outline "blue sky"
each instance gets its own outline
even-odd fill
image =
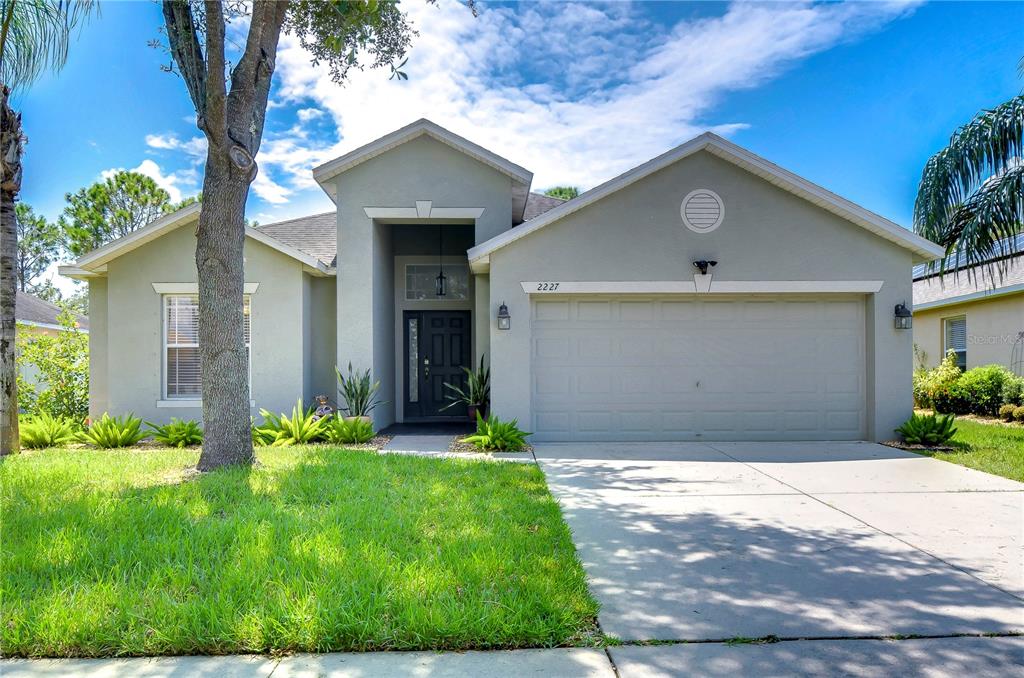
[[[1016,65],[1024,53],[1024,3],[828,3],[722,4],[712,3],[516,4],[484,3],[476,20],[462,6],[443,1],[436,7],[410,0],[404,3],[420,32],[405,68],[408,82],[389,81],[384,71],[356,72],[343,88],[331,82],[326,73],[309,65],[308,55],[289,37],[282,40],[258,178],[253,187],[247,214],[263,223],[331,208],[329,201],[311,179],[311,167],[420,117],[427,117],[533,171],[535,190],[562,183],[591,187],[709,128],[769,159],[906,226],[922,166],[960,123],[1024,90]],[[146,45],[160,34],[161,16],[157,2],[103,2],[101,18],[86,27],[61,75],[45,78],[18,101],[28,139],[22,199],[53,218],[63,209],[63,196],[118,168],[141,169],[178,197],[199,191],[204,147],[182,80],[159,69],[169,56]]]

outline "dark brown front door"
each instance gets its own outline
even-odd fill
[[[471,359],[470,311],[405,311],[404,316],[404,342],[405,398],[404,411],[406,419],[447,418],[465,418],[467,414],[466,406],[461,404],[444,410],[451,402],[445,396],[452,392],[443,385],[449,383],[463,388],[465,384],[465,373],[462,368],[469,366]]]

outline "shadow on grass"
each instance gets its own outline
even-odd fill
[[[29,656],[74,656],[392,649],[455,649],[566,645],[593,637],[596,611],[567,530],[538,470],[530,464],[479,464],[322,449],[261,450],[262,465],[256,469],[232,468],[200,475],[182,483],[125,488],[109,493],[82,478],[47,496],[29,481],[14,483],[5,499],[2,636],[5,654]]]

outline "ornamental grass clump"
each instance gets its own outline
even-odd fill
[[[290,417],[284,413],[277,415],[265,409],[259,411],[265,422],[260,426],[253,425],[253,444],[277,447],[291,446],[297,444],[307,444],[325,439],[329,422],[327,418],[317,418],[314,407],[304,408],[300,398],[294,407]]]
[[[926,415],[913,414],[907,421],[896,430],[908,444],[934,447],[948,442],[955,434],[957,430],[953,427],[954,415],[938,415],[934,414]]]
[[[63,417],[55,417],[46,412],[42,412],[36,416],[28,419],[20,424],[20,442],[23,447],[36,449],[62,446],[75,440],[75,424],[70,420]]]
[[[133,446],[148,435],[142,429],[142,420],[130,413],[120,417],[111,417],[105,412],[98,421],[94,422],[82,431],[76,434],[77,439],[81,442],[100,448],[109,449]]]
[[[179,420],[173,417],[170,423],[162,426],[148,422],[145,423],[151,428],[154,440],[169,447],[181,448],[200,445],[203,439],[203,431],[195,420]]]
[[[346,418],[337,414],[325,420],[328,422],[326,429],[326,440],[333,444],[364,444],[373,439],[375,433],[371,422],[362,418]]]
[[[477,412],[477,428],[476,433],[461,440],[461,442],[475,445],[480,450],[489,452],[494,451],[522,451],[526,446],[526,437],[533,433],[525,432],[518,428],[518,421],[514,419],[506,422],[499,420],[493,413],[486,420]]]

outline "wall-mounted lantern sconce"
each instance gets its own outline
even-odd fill
[[[511,325],[511,317],[507,306],[504,302],[500,304],[497,315],[497,326],[499,330],[509,330]]]
[[[910,309],[909,310],[903,302],[895,306],[894,316],[895,324],[895,328],[901,330],[912,329],[912,313]]]
[[[715,267],[718,262],[716,261],[699,260],[692,262],[694,267],[699,270],[701,275],[708,275],[708,267]]]

